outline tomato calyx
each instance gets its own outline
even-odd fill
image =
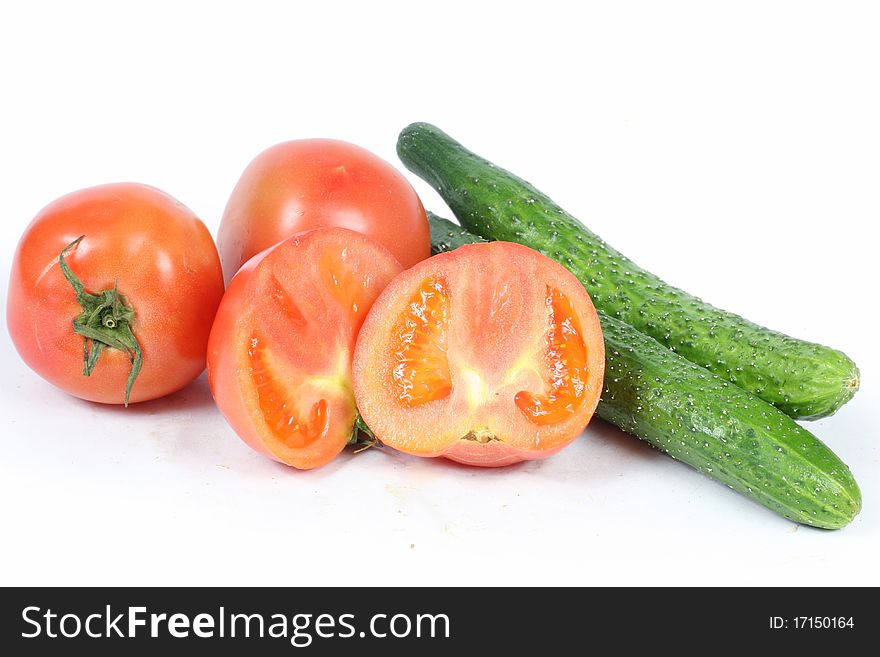
[[[104,290],[97,294],[87,292],[78,277],[74,274],[65,260],[64,256],[78,245],[86,235],[82,235],[63,249],[59,256],[59,261],[62,272],[76,293],[76,299],[83,311],[73,320],[73,331],[83,337],[83,376],[90,376],[96,367],[100,355],[105,348],[114,348],[125,352],[132,363],[125,389],[125,407],[128,405],[131,390],[143,364],[143,355],[140,345],[131,328],[136,313],[128,303],[124,296],[119,293],[117,280],[112,289]]]
[[[360,414],[358,414],[354,423],[351,436],[348,442],[348,446],[356,446],[355,453],[359,453],[373,447],[382,447],[381,443],[373,432],[365,422]]]

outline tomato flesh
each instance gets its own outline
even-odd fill
[[[587,352],[578,320],[570,299],[558,290],[547,287],[546,305],[549,309],[549,329],[547,335],[547,347],[543,359],[547,373],[548,392],[543,395],[521,390],[515,397],[516,406],[532,421],[541,425],[553,424],[562,421],[569,415],[576,413],[578,405],[583,402],[586,391],[587,365]]]
[[[429,278],[422,283],[407,305],[407,309],[400,317],[394,330],[395,340],[392,378],[397,390],[398,398],[405,404],[411,407],[446,397],[451,390],[451,377],[447,356],[448,300],[443,279]]]
[[[313,404],[310,412],[304,416],[296,410],[296,400],[291,391],[279,376],[273,372],[265,345],[255,330],[250,339],[248,346],[248,355],[250,359],[252,380],[257,392],[260,410],[267,427],[276,439],[285,445],[295,448],[301,448],[311,444],[326,435],[329,428],[329,417],[327,401],[322,398]]]
[[[473,465],[501,465],[547,456],[559,450],[580,434],[598,404],[604,370],[604,346],[596,312],[584,288],[564,267],[524,246],[500,242],[465,247],[428,259],[398,276],[380,296],[367,317],[357,343],[354,362],[355,395],[361,415],[380,440],[400,450],[420,456],[442,456]]]
[[[219,309],[208,347],[209,382],[219,408],[241,438],[251,447],[279,461],[301,469],[315,468],[332,460],[347,444],[357,415],[351,381],[351,358],[357,333],[366,314],[379,292],[400,270],[400,266],[389,252],[364,236],[342,228],[322,228],[290,238],[250,260],[233,279]]]

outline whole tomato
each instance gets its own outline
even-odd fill
[[[73,395],[87,400],[116,404],[149,400],[177,391],[195,378],[205,369],[207,342],[215,313],[223,293],[223,280],[217,251],[207,227],[186,207],[160,190],[140,184],[124,183],[87,188],[61,197],[42,210],[26,228],[15,253],[9,287],[7,314],[8,330],[21,357],[40,376]]]
[[[248,166],[235,187],[227,204],[218,233],[218,247],[227,283],[243,264],[254,255],[297,233],[316,228],[337,226],[362,233],[388,249],[406,269],[430,255],[430,233],[425,211],[417,194],[404,176],[388,163],[365,149],[346,142],[327,139],[308,139],[280,143],[259,154]]]

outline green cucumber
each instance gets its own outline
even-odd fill
[[[848,524],[861,509],[861,493],[848,467],[823,443],[789,417],[766,402],[679,355],[625,323],[599,312],[606,350],[605,388],[596,414],[607,421],[793,521],[827,529],[838,529]],[[429,213],[433,252],[448,251],[464,244],[485,241],[448,221]]]
[[[430,211],[426,211],[430,228],[431,246],[431,255],[450,251],[462,245],[489,241]]]
[[[794,418],[811,419],[831,415],[852,397],[859,386],[859,371],[844,353],[818,344],[802,341],[759,326],[739,316],[714,307],[666,283],[628,260],[528,183],[471,152],[434,126],[418,122],[402,130],[396,149],[405,166],[437,188],[464,228],[487,238],[517,242],[530,247],[565,265],[581,280],[598,309],[637,328],[679,354],[764,399]]]

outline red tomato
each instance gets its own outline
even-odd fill
[[[190,210],[160,190],[140,184],[122,183],[89,188],[68,194],[47,206],[33,220],[20,240],[15,254],[8,295],[7,324],[15,346],[26,363],[43,378],[79,398],[106,403],[124,403],[130,374],[136,375],[130,393],[131,403],[162,397],[187,385],[204,370],[207,341],[214,314],[224,291],[218,254],[208,229]],[[65,277],[59,255],[80,236],[81,240],[65,252],[64,260],[71,274],[84,288],[80,299],[97,311],[91,319],[110,347],[75,332],[75,321],[90,326],[82,316],[84,311],[72,282]],[[90,375],[84,377],[84,343],[93,359]],[[135,352],[139,346],[143,365],[138,373]],[[111,304],[117,284],[119,297]],[[112,339],[124,341],[114,349]]]
[[[208,378],[217,405],[238,435],[255,450],[296,468],[307,469],[326,464],[342,450],[351,436],[357,414],[351,382],[351,360],[356,336],[366,313],[379,293],[402,268],[387,250],[360,234],[339,227],[314,230],[290,238],[254,257],[234,276],[220,306],[208,344]]]
[[[430,256],[430,233],[425,211],[418,196],[405,177],[389,164],[363,148],[341,141],[325,139],[308,139],[281,143],[262,152],[247,167],[234,189],[226,207],[218,233],[218,246],[227,282],[249,258],[280,241],[305,230],[333,226],[343,227],[365,234],[389,250],[405,268]]]
[[[367,317],[357,341],[353,368],[356,403],[365,422],[384,444],[414,455],[432,457],[441,456],[470,465],[499,466],[552,455],[579,435],[596,409],[603,384],[604,344],[597,315],[589,296],[577,279],[560,264],[524,246],[502,242],[468,245],[431,258],[400,274],[380,295]]]

